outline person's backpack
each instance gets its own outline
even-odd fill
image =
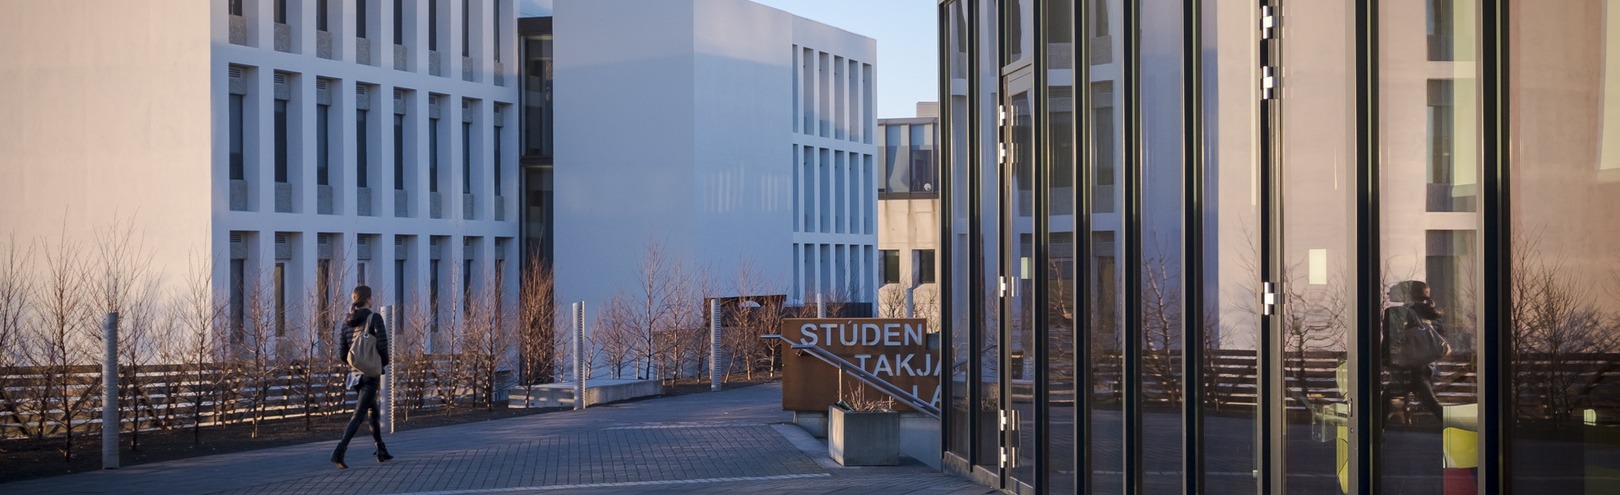
[[[376,315],[368,315],[366,325],[356,330],[357,334],[353,339],[346,360],[353,368],[368,377],[380,377],[383,373],[383,366],[381,357],[377,349],[377,338],[373,335],[371,322]]]
[[[1411,369],[1426,366],[1448,355],[1451,351],[1451,347],[1445,337],[1439,333],[1433,325],[1419,317],[1414,310],[1406,308],[1405,323],[1398,336],[1389,336],[1397,340],[1392,343],[1391,364],[1399,367]]]

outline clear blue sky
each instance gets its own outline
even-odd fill
[[[936,22],[937,0],[753,0],[797,15],[875,39],[878,47],[877,76],[877,118],[911,117],[915,115],[915,103],[922,101],[936,101],[938,92]]]

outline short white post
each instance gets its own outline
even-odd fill
[[[381,390],[380,394],[386,402],[382,411],[382,419],[388,432],[393,434],[396,430],[395,417],[395,398],[394,376],[397,371],[397,364],[393,361],[394,349],[396,344],[395,337],[397,335],[398,315],[394,305],[387,305],[380,308],[380,313],[385,322],[385,331],[388,342],[388,360],[390,364],[388,370],[381,378]]]
[[[721,333],[719,305],[717,299],[710,299],[711,341],[710,363],[711,391],[717,391],[721,390],[721,381],[719,364]]]
[[[585,303],[581,301],[573,304],[574,333],[573,337],[574,367],[574,410],[584,410],[586,406],[585,395],[586,390],[585,383],[586,376],[584,368],[585,364]]]
[[[120,429],[118,398],[118,368],[117,359],[118,341],[117,330],[119,317],[117,312],[110,312],[105,315],[103,324],[105,351],[102,382],[103,390],[101,430],[103,469],[117,469],[120,463],[118,448]]]

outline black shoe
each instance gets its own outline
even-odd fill
[[[340,451],[333,453],[330,460],[335,464],[338,469],[345,469],[348,467],[344,461],[344,454]]]
[[[375,454],[379,462],[385,462],[393,459],[394,457],[388,453],[384,444],[380,442],[377,445],[377,450]]]

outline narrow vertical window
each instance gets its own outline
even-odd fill
[[[320,31],[329,31],[329,0],[317,0],[316,5],[316,19],[317,29]]]
[[[438,26],[439,22],[438,9],[438,0],[427,0],[428,6],[428,14],[429,20],[428,24],[429,36],[429,51],[438,51]]]
[[[393,133],[394,139],[393,138],[394,159],[393,163],[394,173],[394,190],[405,190],[405,169],[404,165],[405,161],[404,132],[404,115],[400,114],[395,114],[394,119]]]
[[[393,43],[396,45],[403,45],[403,36],[404,24],[403,19],[404,15],[403,10],[403,0],[394,0],[393,25]]]
[[[899,257],[899,251],[895,250],[881,250],[883,277],[883,284],[896,284],[900,282]]]
[[[274,315],[275,335],[279,337],[285,335],[286,325],[286,311],[285,262],[277,262],[274,268],[273,275],[273,295],[275,311]]]
[[[330,185],[330,175],[329,171],[330,159],[330,146],[329,121],[330,105],[322,104],[317,106],[316,125],[316,134],[317,184],[323,186]]]
[[[471,151],[472,143],[471,138],[472,124],[464,122],[462,135],[463,139],[462,147],[463,151],[462,161],[463,169],[463,194],[471,194],[471,159],[472,155]]]
[[[473,294],[473,259],[465,259],[463,266],[463,289],[462,296],[464,321],[470,321],[472,318]]]
[[[430,263],[429,311],[431,316],[430,321],[430,332],[436,333],[439,329],[440,316],[439,311],[440,294],[439,296],[440,278],[439,260],[431,260]]]
[[[439,166],[439,118],[431,118],[429,127],[429,192],[438,192]]]
[[[492,158],[493,156],[492,165],[493,184],[497,195],[500,195],[502,185],[501,140],[503,127],[497,124],[494,128],[492,137],[493,141]]]
[[[276,99],[274,105],[274,125],[275,129],[274,144],[274,169],[275,181],[279,183],[288,183],[288,131],[287,110],[288,100]]]
[[[931,249],[927,250],[916,250],[918,273],[916,277],[916,283],[921,284],[931,284],[935,283],[935,251]]]
[[[358,109],[356,117],[356,150],[357,154],[356,167],[356,182],[358,188],[368,188],[368,176],[367,172],[369,159],[368,133],[368,110]]]
[[[493,9],[491,37],[493,45],[493,57],[496,62],[501,61],[501,51],[500,47],[501,43],[501,13],[500,8],[501,0],[495,0],[492,4]]]
[[[230,264],[230,314],[232,341],[239,341],[245,330],[245,259],[231,259]]]
[[[287,4],[286,0],[274,0],[273,11],[274,9],[274,22],[282,24],[287,24]]]
[[[229,15],[238,16],[243,16],[243,0],[228,0],[228,11]]]
[[[243,104],[244,96],[239,94],[229,94],[230,156],[229,171],[231,180],[245,180],[244,157],[243,151],[244,143],[244,129]]]
[[[355,5],[355,27],[356,37],[364,39],[368,37],[367,27],[368,15],[368,4],[371,0],[358,0]]]
[[[462,26],[462,35],[461,39],[462,47],[462,56],[466,57],[470,56],[470,28],[471,24],[470,19],[471,12],[470,7],[470,0],[463,0],[462,5],[463,9]]]
[[[324,321],[330,319],[332,295],[331,292],[331,260],[322,258],[317,261],[317,276],[316,281],[317,285],[316,289],[319,299],[317,303],[317,316]]]
[[[397,305],[403,306],[405,286],[405,270],[406,264],[405,260],[395,260],[394,273],[394,289],[395,300]]]

